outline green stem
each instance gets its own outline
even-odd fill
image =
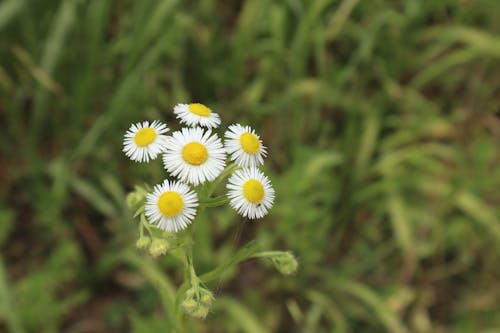
[[[255,242],[250,242],[243,247],[239,250],[237,252],[234,256],[223,264],[208,272],[200,276],[199,279],[204,283],[220,278],[223,273],[230,267],[236,265],[241,262],[248,259],[253,258],[258,254],[258,247]]]
[[[215,207],[223,206],[224,205],[228,203],[229,203],[230,199],[225,196],[218,196],[220,197],[212,198],[211,198],[205,201],[200,201],[199,206],[200,204],[200,208]]]
[[[150,237],[153,237],[153,232],[152,232],[148,223],[145,217],[144,212],[142,215],[141,213],[140,221],[141,229],[140,227],[141,236],[143,236],[143,228],[145,228],[149,234]]]
[[[199,280],[196,274],[194,267],[192,251],[193,241],[193,237],[194,229],[192,224],[189,228],[182,248],[184,252],[185,261],[184,274],[184,281],[177,291],[176,300],[175,298],[176,317],[179,322],[182,322],[183,318],[183,313],[181,307],[182,298],[187,290],[192,286],[199,283]]]
[[[218,187],[222,181],[235,171],[240,168],[239,166],[233,163],[229,165],[223,171],[211,184],[208,189],[207,193],[207,197],[210,197],[213,193]]]
[[[183,246],[180,248],[183,250],[185,259],[184,276],[184,281],[177,291],[177,294],[175,300],[175,316],[178,322],[182,323],[183,319],[183,313],[181,307],[182,299],[186,291],[191,287],[199,285],[202,281],[196,274],[193,259],[193,241],[196,224],[191,224],[187,231]],[[206,207],[216,207],[224,205],[230,201],[226,196],[221,196],[214,198],[209,198],[224,179],[239,167],[234,164],[230,164],[212,184],[204,184],[197,189],[197,191],[200,195],[201,198],[198,213],[199,215]]]
[[[194,267],[192,255],[192,241],[191,241],[187,243],[187,248],[185,252],[186,257],[185,266],[185,279],[190,281],[190,284],[193,285],[197,284],[197,278],[196,273]]]
[[[287,252],[281,251],[261,251],[263,252],[259,252],[252,255],[251,258],[262,258],[275,257],[283,254]]]

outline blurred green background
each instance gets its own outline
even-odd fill
[[[219,112],[226,126],[236,121],[254,126],[270,149],[265,168],[277,190],[277,202],[270,215],[257,223],[245,223],[230,209],[214,209],[197,222],[196,264],[201,273],[218,265],[249,240],[256,239],[264,249],[292,250],[302,266],[296,275],[284,278],[263,262],[252,260],[241,264],[211,286],[218,301],[206,321],[190,320],[188,327],[191,332],[500,332],[500,101],[500,0],[359,0],[205,1],[3,0],[0,7],[0,332],[168,332],[169,299],[182,280],[182,266],[171,257],[154,260],[134,248],[138,230],[125,203],[125,194],[140,182],[159,183],[166,175],[159,160],[145,165],[131,163],[121,151],[123,134],[133,121],[161,119],[176,129],[172,108],[178,102],[199,101]]]

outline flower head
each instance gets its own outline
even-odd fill
[[[215,128],[221,123],[219,115],[206,106],[202,104],[198,103],[185,104],[179,103],[174,108],[174,112],[179,119],[181,123],[185,123],[189,126],[201,126],[209,128]]]
[[[231,159],[237,164],[244,167],[251,166],[251,167],[263,164],[263,159],[267,154],[266,147],[264,147],[260,138],[251,127],[238,124],[234,124],[229,127],[225,134],[225,148]]]
[[[230,200],[230,205],[241,215],[250,219],[262,218],[263,216],[267,215],[268,211],[272,206],[274,201],[275,192],[269,180],[261,171],[254,167],[238,170],[229,178],[227,186],[228,192],[228,196]]]
[[[207,316],[214,300],[213,294],[207,289],[198,285],[195,285],[186,291],[184,299],[181,305],[186,313],[196,318],[203,319]]]
[[[136,242],[136,247],[139,249],[145,249],[151,242],[151,238],[150,238],[146,236],[141,236]]]
[[[157,225],[160,229],[171,232],[176,232],[186,228],[192,221],[196,214],[196,208],[198,205],[198,199],[196,193],[189,189],[188,185],[178,182],[171,182],[166,180],[161,184],[159,184],[154,187],[153,193],[149,193],[146,198],[145,213],[149,222]]]
[[[297,271],[298,267],[298,263],[295,257],[292,252],[286,251],[288,252],[279,252],[274,256],[270,258],[271,261],[278,271],[284,275],[289,275],[293,274]]]
[[[206,181],[212,181],[221,173],[225,166],[225,162],[226,156],[220,139],[214,133],[213,136],[210,129],[206,130],[198,127],[196,128],[182,128],[182,130],[174,132],[168,141],[167,149],[163,156],[164,167],[171,174],[190,184],[197,185]]]
[[[123,145],[123,150],[130,159],[140,162],[149,162],[150,159],[156,159],[157,155],[165,150],[167,136],[162,134],[168,132],[169,130],[166,125],[158,121],[155,121],[150,124],[147,120],[140,123],[132,124],[131,126],[125,135]]]
[[[163,239],[156,238],[154,239],[153,239],[150,246],[149,247],[149,253],[155,258],[166,254],[169,249],[169,245],[167,241]]]

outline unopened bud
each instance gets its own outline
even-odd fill
[[[276,269],[281,273],[285,275],[289,275],[294,273],[297,271],[298,267],[298,263],[296,259],[292,253],[290,252],[283,252],[271,258],[271,260],[273,263]]]
[[[126,198],[126,202],[128,207],[131,208],[135,207],[138,204],[144,200],[147,194],[147,193],[144,189],[140,187],[136,187],[134,191],[129,193]]]
[[[189,289],[185,292],[185,299],[192,298],[194,298],[196,293],[195,289],[193,287]]]
[[[185,312],[186,311],[187,313],[191,313],[197,309],[198,305],[198,303],[193,299],[186,299],[182,302],[182,306]]]
[[[205,319],[209,312],[214,299],[212,293],[208,290],[196,284],[186,291],[184,299],[182,303],[182,307],[187,314],[193,317],[200,319]]]
[[[150,244],[151,240],[151,238],[146,236],[141,236],[136,242],[136,247],[139,249],[145,249]]]
[[[166,254],[169,248],[169,246],[168,242],[162,239],[154,238],[149,248],[149,253],[155,258],[161,255],[162,255]]]
[[[211,306],[214,299],[213,295],[208,291],[206,292],[208,293],[203,293],[200,298],[200,301],[204,304],[208,306]]]
[[[209,308],[208,306],[200,305],[196,310],[191,313],[192,316],[199,319],[205,319],[208,314],[209,310]]]

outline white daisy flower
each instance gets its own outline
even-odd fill
[[[145,209],[145,214],[149,222],[156,225],[161,229],[170,232],[176,232],[186,228],[192,221],[196,214],[196,208],[198,204],[197,194],[193,191],[185,184],[178,182],[165,180],[162,184],[156,185],[152,193],[147,194]]]
[[[238,124],[234,124],[229,127],[225,134],[225,147],[226,151],[230,156],[231,160],[243,167],[263,165],[263,159],[267,154],[266,148],[262,143],[259,137],[251,127]]]
[[[169,131],[168,127],[164,124],[158,121],[155,121],[150,124],[147,120],[140,123],[132,124],[131,126],[124,136],[123,146],[123,150],[130,159],[140,162],[149,162],[150,159],[154,160],[157,156],[165,150],[167,140],[167,136],[162,134]]]
[[[209,128],[215,128],[221,123],[220,116],[205,105],[198,103],[185,104],[179,103],[174,108],[174,112],[180,120],[181,123],[185,123],[189,126],[201,126]]]
[[[167,148],[163,156],[164,168],[172,175],[178,177],[183,181],[187,182],[196,186],[201,183],[214,180],[224,169],[226,156],[221,140],[214,134],[212,135],[211,129],[205,130],[199,127],[194,128],[183,128],[179,131],[174,132],[168,139]]]
[[[272,206],[274,201],[275,192],[269,180],[261,171],[254,167],[243,169],[235,171],[228,181],[227,187],[228,191],[227,195],[230,200],[230,205],[241,215],[250,219],[262,218],[263,216],[267,215],[268,211]]]

